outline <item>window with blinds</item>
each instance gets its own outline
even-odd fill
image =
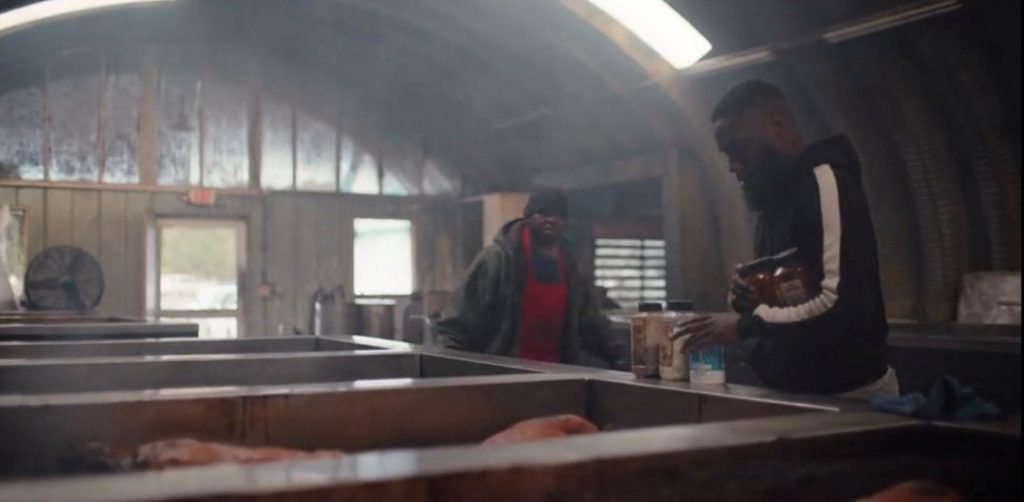
[[[609,297],[625,307],[641,301],[664,301],[666,296],[665,269],[666,265],[664,240],[656,239],[602,239],[595,240],[595,280],[596,286],[607,288]]]

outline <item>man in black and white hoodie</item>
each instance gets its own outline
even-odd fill
[[[684,352],[752,339],[751,366],[766,385],[783,391],[869,398],[877,394],[898,395],[898,380],[887,362],[886,339],[888,331],[880,284],[875,233],[861,181],[858,158],[847,138],[839,135],[805,147],[787,100],[776,86],[756,79],[733,88],[714,109],[712,119],[719,148],[728,157],[729,168],[742,185],[748,206],[759,215],[754,237],[756,256],[769,256],[794,247],[812,279],[820,284],[820,293],[799,305],[780,307],[753,304],[751,287],[737,275],[733,277],[730,300],[734,313],[705,315],[682,326],[681,335],[686,337]]]

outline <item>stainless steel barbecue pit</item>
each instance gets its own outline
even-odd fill
[[[0,430],[20,432],[5,442],[7,453],[0,461],[0,475],[58,475],[61,456],[96,440],[117,450],[169,437],[194,436],[209,440],[255,445],[273,445],[301,449],[331,448],[351,452],[380,449],[476,443],[518,421],[536,417],[566,413],[584,416],[603,429],[622,429],[830,411],[838,408],[735,396],[696,393],[680,389],[647,387],[630,382],[591,380],[571,375],[525,375],[513,376],[447,378],[434,380],[361,381],[352,383],[316,386],[214,389],[174,392],[151,391],[32,397],[0,397]]]
[[[246,354],[334,351],[381,348],[363,343],[335,340],[319,337],[298,336],[294,337],[276,337],[229,339],[146,340],[134,341],[48,342],[12,342],[0,343],[0,359],[55,358],[180,355],[205,354]]]
[[[20,362],[0,362],[0,394],[48,394],[217,386],[247,386],[403,378],[407,379],[451,376],[523,373],[527,369],[400,351],[367,350],[367,351],[230,355],[226,354],[211,355],[163,356],[60,359],[39,359]]]
[[[989,487],[987,501],[1020,494],[1019,422],[980,428],[950,427],[864,412],[865,404],[847,400],[785,395],[764,389],[636,380],[629,374],[414,347],[396,342],[329,336],[326,341],[375,347],[379,350],[339,352],[311,350],[265,353],[92,358],[84,347],[78,359],[8,361],[0,371],[0,385],[21,370],[20,385],[43,392],[35,395],[0,395],[0,435],[6,451],[0,458],[0,500],[126,500],[211,499],[296,500],[315,495],[334,500],[446,500],[484,497],[490,500],[700,500],[712,495],[721,500],[850,500],[893,482],[934,475],[960,483],[957,488]],[[295,461],[114,474],[70,475],[61,463],[80,446],[96,441],[121,451],[149,441],[186,436],[247,445],[270,445],[301,449],[337,448],[349,453],[339,459]],[[484,438],[522,419],[568,412],[585,417],[603,429],[599,434],[501,447],[476,446]],[[33,383],[44,372],[57,379],[98,377],[90,383]],[[137,385],[117,383],[125,378],[144,383],[152,390],[119,390]],[[299,343],[256,340],[269,346],[297,348]]]

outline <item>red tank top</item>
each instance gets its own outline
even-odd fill
[[[560,358],[560,345],[566,317],[568,290],[566,283],[564,261],[560,251],[556,255],[559,282],[552,284],[537,281],[533,270],[531,236],[529,229],[523,228],[521,238],[526,265],[526,275],[521,304],[521,324],[519,346],[519,356],[524,359],[552,362],[558,362]]]

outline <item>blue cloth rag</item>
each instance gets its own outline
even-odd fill
[[[974,421],[1003,419],[1005,415],[998,406],[978,396],[972,387],[963,384],[951,376],[944,376],[932,386],[927,395],[917,392],[898,397],[877,396],[871,400],[872,406],[879,411],[930,420]]]

